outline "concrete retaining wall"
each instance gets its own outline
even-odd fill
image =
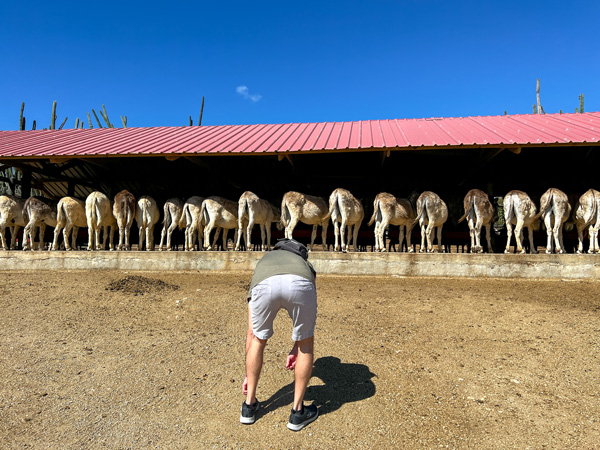
[[[310,259],[318,273],[348,275],[373,275],[474,277],[565,279],[600,279],[600,255],[568,255],[462,254],[348,253],[312,252]],[[263,252],[99,252],[46,252],[0,251],[0,270],[72,270],[101,269],[143,271],[193,271],[197,270],[216,271],[252,271]]]

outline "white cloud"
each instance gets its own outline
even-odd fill
[[[250,100],[253,102],[258,102],[262,97],[262,95],[258,94],[250,94],[249,91],[248,87],[244,85],[236,87],[236,92],[245,98],[245,99]]]

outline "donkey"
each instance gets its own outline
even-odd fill
[[[143,196],[138,199],[136,209],[136,220],[139,230],[138,250],[142,250],[145,242],[146,251],[150,251],[154,250],[154,228],[160,217],[159,209],[156,201],[151,196]]]
[[[334,226],[335,242],[334,251],[340,251],[347,252],[349,247],[349,242],[346,241],[346,226],[348,230],[348,234],[353,241],[353,248],[356,253],[357,247],[358,232],[361,224],[364,218],[364,210],[361,203],[347,190],[340,188],[336,188],[329,197],[329,210],[325,218],[331,217]],[[341,222],[341,233],[339,227],[338,222]]]
[[[285,229],[285,238],[292,239],[294,229],[299,221],[313,226],[311,241],[309,248],[312,251],[317,232],[317,225],[322,226],[322,241],[323,249],[327,250],[326,243],[327,231],[329,219],[327,204],[323,198],[290,191],[283,195],[281,207],[281,224]]]
[[[583,242],[584,234],[587,228],[589,235],[589,246],[588,253],[598,253],[600,250],[598,243],[598,231],[600,227],[600,192],[591,188],[581,196],[577,202],[573,211],[573,220],[577,228],[578,234],[578,245],[577,254],[583,253]]]
[[[251,238],[252,229],[255,224],[258,224],[261,232],[261,250],[270,250],[271,240],[271,225],[274,221],[279,224],[280,220],[280,212],[268,201],[260,198],[250,191],[246,191],[241,196],[238,202],[238,229],[237,240],[235,248],[236,252],[240,250],[242,237],[245,237],[246,245],[248,250],[252,251]]]
[[[448,215],[448,209],[444,201],[436,194],[430,191],[424,191],[418,198],[416,203],[417,211],[417,215],[413,223],[419,222],[421,230],[421,243],[420,252],[433,252],[433,248],[434,230],[437,229],[437,236],[438,252],[443,252],[442,241],[442,232],[443,224],[447,221]]]
[[[383,240],[386,228],[390,225],[399,225],[399,250],[402,251],[402,246],[406,229],[406,237],[408,252],[414,252],[411,242],[411,238],[412,230],[415,224],[415,212],[409,200],[395,197],[391,194],[383,192],[378,194],[375,198],[374,203],[374,212],[368,224],[370,227],[375,221],[375,251],[385,252],[386,250]]]
[[[204,244],[207,250],[216,249],[216,243],[222,228],[223,230],[223,249],[227,251],[227,236],[230,229],[235,229],[234,242],[237,242],[238,232],[238,205],[237,203],[221,197],[213,196],[205,199],[202,204],[201,213],[202,222],[206,224],[204,230]],[[212,245],[210,243],[210,234],[215,227],[217,228]]]
[[[23,250],[33,249],[33,246],[37,227],[40,231],[39,246],[39,250],[44,249],[44,234],[47,225],[55,227],[57,222],[57,205],[54,201],[41,197],[29,197],[25,202],[22,215],[27,224],[24,229],[23,238]]]
[[[166,236],[166,250],[170,251],[172,250],[171,241],[173,231],[178,227],[181,219],[184,204],[182,200],[178,198],[170,198],[165,203],[163,209],[164,214],[163,223],[163,227],[159,246],[159,250],[162,251]]]
[[[203,222],[201,214],[202,204],[205,198],[198,196],[192,196],[186,200],[185,204],[184,204],[179,222],[179,229],[185,229],[185,243],[184,247],[185,251],[193,251],[195,248],[196,239],[197,237],[199,250],[203,251]]]
[[[113,214],[109,198],[103,192],[95,191],[88,195],[85,204],[85,209],[88,232],[88,251],[97,250],[105,250],[107,238],[109,242],[109,249],[113,251],[113,241],[116,225],[116,220]],[[100,230],[103,229],[103,240],[100,245]],[[110,236],[107,234],[110,226]]]
[[[530,250],[531,253],[538,253],[533,240],[533,231],[539,229],[539,223],[536,217],[537,209],[534,203],[526,193],[518,190],[513,190],[506,195],[503,202],[505,223],[507,228],[507,241],[505,253],[510,253],[510,244],[513,232],[512,226],[516,225],[514,230],[517,252],[523,254],[525,250],[522,245],[523,237],[523,228],[528,227]]]
[[[119,243],[117,249],[120,250],[130,250],[129,239],[130,231],[136,211],[136,201],[134,196],[126,190],[123,190],[116,195],[114,199],[113,210],[113,214],[116,220],[119,231]]]
[[[481,242],[481,230],[485,225],[488,252],[492,254],[491,235],[491,229],[494,218],[494,208],[487,195],[483,191],[476,189],[472,189],[466,195],[464,199],[464,215],[459,219],[458,224],[466,219],[468,220],[471,242],[471,253],[482,253],[483,249]]]
[[[557,253],[565,253],[563,241],[563,225],[568,219],[571,213],[571,207],[567,195],[558,189],[554,188],[549,188],[542,196],[540,202],[540,210],[534,218],[536,220],[541,217],[543,218],[547,234],[547,238],[546,253],[549,254],[553,253],[553,240]]]
[[[26,223],[23,217],[24,200],[11,195],[0,195],[0,234],[1,244],[4,250],[15,249],[16,247],[16,238],[20,227],[24,227]],[[5,237],[5,229],[10,227],[11,237],[10,245],[7,244]]]
[[[58,250],[59,246],[58,242],[61,230],[63,232],[64,243],[66,251],[70,251],[76,248],[76,240],[79,228],[88,226],[86,216],[85,205],[83,201],[72,197],[63,197],[59,202],[57,206],[57,223],[54,232],[54,238],[52,246],[52,250]],[[72,244],[69,243],[69,236],[72,232]]]

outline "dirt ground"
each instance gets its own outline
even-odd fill
[[[274,337],[268,343],[258,395],[264,407],[254,426],[239,424],[247,312],[244,298],[250,273],[138,273],[95,271],[49,272],[0,272],[0,448],[113,449],[167,448],[180,449],[338,449],[358,448],[587,449],[600,448],[600,282],[588,282],[319,276],[318,283],[319,307],[313,377],[306,398],[320,407],[320,418],[297,434],[285,429],[292,399],[293,375],[282,367],[292,343],[289,317],[279,314]]]

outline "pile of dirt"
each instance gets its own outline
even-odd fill
[[[114,281],[110,282],[106,289],[112,291],[117,291],[135,295],[141,295],[158,292],[178,290],[179,286],[167,283],[161,280],[149,278],[137,275],[130,275]]]

